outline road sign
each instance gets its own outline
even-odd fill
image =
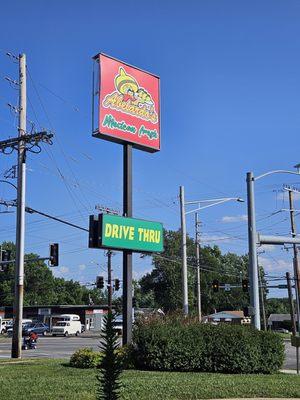
[[[228,292],[229,291],[231,291],[231,285],[226,283],[224,285],[224,290]]]
[[[108,248],[118,250],[123,250],[125,249],[138,252],[159,252],[163,251],[163,225],[159,222],[155,222],[107,214],[100,214],[96,220],[91,217],[90,229],[97,235],[95,239],[90,238],[91,246],[89,247]],[[95,223],[99,225],[95,230]]]

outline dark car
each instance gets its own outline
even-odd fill
[[[36,322],[38,323],[34,323],[26,324],[23,328],[22,333],[27,336],[28,335],[32,332],[33,332],[39,335],[46,335],[50,330],[48,325],[40,322]]]

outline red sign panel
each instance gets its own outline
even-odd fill
[[[159,78],[156,76],[102,54],[99,55],[100,71],[100,77],[99,118],[98,132],[93,136],[120,143],[130,143],[137,148],[151,152],[160,151],[160,120],[159,97]]]

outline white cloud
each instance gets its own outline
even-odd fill
[[[142,277],[148,273],[150,273],[152,271],[153,267],[148,267],[150,268],[145,268],[141,270],[133,270],[133,278],[134,280],[138,280],[142,278]]]
[[[258,251],[261,252],[259,251],[268,252],[272,252],[276,250],[277,247],[278,249],[278,246],[274,245],[268,245],[264,244],[266,245],[262,245],[258,247]]]
[[[292,269],[292,261],[287,261],[283,259],[272,259],[265,257],[263,257],[259,256],[259,264],[263,267],[266,272],[282,272],[291,271]]]
[[[84,264],[80,264],[78,267],[78,268],[80,271],[84,271],[86,269],[86,265]]]
[[[64,275],[68,273],[69,273],[69,268],[67,267],[63,267],[65,266],[61,267],[58,269],[58,272],[60,272],[60,274]]]
[[[287,200],[287,202],[289,198],[288,191],[284,190],[283,191],[277,192],[276,195],[277,200]],[[293,197],[295,201],[299,201],[300,199],[300,192],[295,191],[294,193],[293,191]]]
[[[248,219],[246,214],[242,214],[244,215],[232,216],[223,216],[221,220],[222,223],[231,223],[247,221]]]
[[[201,236],[201,242],[204,243],[208,243],[210,244],[216,242],[228,243],[233,241],[234,240],[233,237],[229,237],[225,235],[224,236],[212,235],[205,235],[205,234]]]

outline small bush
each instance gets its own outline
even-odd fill
[[[71,357],[70,360],[70,366],[77,368],[96,368],[99,363],[101,359],[101,354],[100,352],[96,352],[91,348],[85,348],[77,350]]]
[[[270,332],[258,331],[250,327],[235,325],[221,324],[217,326],[202,324],[187,319],[183,320],[176,318],[156,319],[140,322],[134,332],[134,358],[135,364],[138,368],[154,370],[179,371],[197,371],[231,373],[272,373],[279,370],[282,365],[284,357],[284,344],[279,336]]]
[[[95,351],[91,348],[84,348],[78,350],[71,356],[69,366],[77,368],[95,368],[100,362],[104,353]],[[122,363],[124,369],[133,369],[135,368],[133,355],[133,351],[132,346],[128,345],[115,349],[118,356]]]

